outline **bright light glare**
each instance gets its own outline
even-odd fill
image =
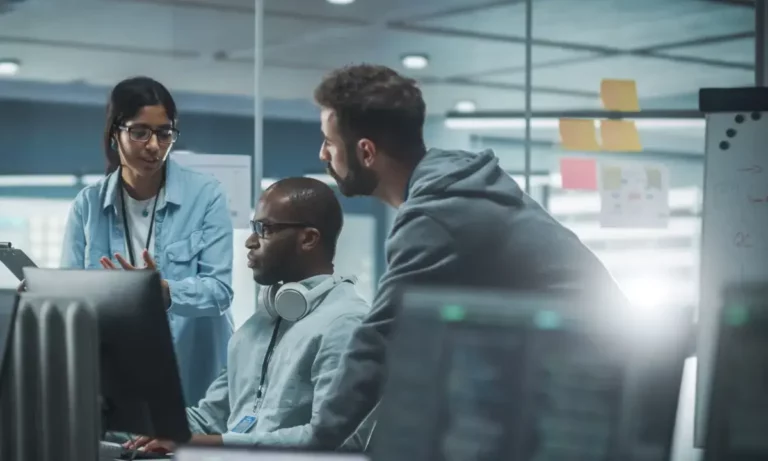
[[[640,308],[649,309],[658,308],[669,304],[672,296],[672,287],[667,281],[660,278],[650,277],[643,277],[630,280],[621,284],[625,294],[633,305]]]
[[[454,108],[455,111],[462,113],[471,113],[476,111],[476,105],[474,101],[468,100],[463,100],[457,102]]]
[[[0,186],[5,187],[40,187],[73,186],[77,184],[77,177],[73,175],[0,175]]]
[[[352,3],[356,0],[327,0],[328,3],[336,5],[347,5]]]
[[[402,57],[402,62],[403,66],[408,69],[423,69],[427,67],[429,63],[428,58],[424,55],[407,55]]]
[[[20,69],[20,62],[13,60],[0,60],[0,76],[12,76],[18,73]]]

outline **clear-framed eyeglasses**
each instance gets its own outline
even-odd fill
[[[157,140],[158,144],[167,145],[174,143],[179,138],[180,131],[172,127],[166,127],[154,128],[146,125],[138,124],[128,126],[124,125],[118,126],[118,129],[128,133],[130,140],[137,142],[148,142],[154,134]]]

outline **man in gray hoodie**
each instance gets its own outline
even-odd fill
[[[231,444],[285,446],[308,445],[312,439],[312,422],[336,372],[340,358],[353,332],[370,310],[370,305],[356,292],[353,280],[334,276],[333,259],[343,220],[341,207],[333,191],[322,182],[308,178],[287,178],[274,184],[262,194],[252,225],[252,235],[247,239],[248,264],[261,288],[256,312],[235,332],[228,345],[227,367],[211,385],[203,399],[195,406],[186,410],[193,437],[190,442],[198,444]],[[173,443],[143,437],[125,445],[131,449],[141,448],[150,451],[174,451]],[[363,449],[371,429],[364,427],[348,440],[346,449]]]
[[[359,65],[340,69],[329,74],[315,90],[315,99],[321,109],[322,130],[325,138],[319,155],[344,194],[350,196],[374,196],[398,210],[393,226],[386,242],[387,270],[381,279],[371,312],[354,334],[339,369],[313,423],[313,445],[322,448],[337,448],[353,433],[378,402],[386,375],[385,352],[398,307],[397,290],[408,285],[441,285],[514,290],[579,289],[624,299],[614,280],[593,253],[569,230],[560,224],[520,189],[514,180],[499,167],[498,160],[491,151],[476,153],[425,148],[422,132],[426,111],[421,92],[414,82],[383,66]]]

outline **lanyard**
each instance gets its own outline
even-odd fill
[[[121,206],[123,218],[123,223],[126,240],[126,244],[131,265],[135,267],[137,265],[133,249],[133,245],[128,224],[128,215],[126,211],[125,200],[125,190],[123,184],[122,175],[120,171],[119,180],[119,186],[121,193]],[[145,243],[144,248],[149,250],[149,246],[152,235],[158,201],[160,193],[165,181],[163,177],[163,179],[154,200],[149,229]]]
[[[277,318],[270,341],[263,361],[259,386],[257,390],[257,401],[262,398],[263,394],[263,390],[268,369],[269,364],[271,360],[274,350],[281,322],[281,318]]]

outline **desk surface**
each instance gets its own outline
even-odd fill
[[[125,461],[125,460],[118,458],[99,458],[99,461]],[[154,458],[150,461],[173,461],[173,457],[168,457],[166,458]],[[135,461],[143,461],[139,459],[138,459]],[[90,460],[81,460],[84,461],[92,461]]]

